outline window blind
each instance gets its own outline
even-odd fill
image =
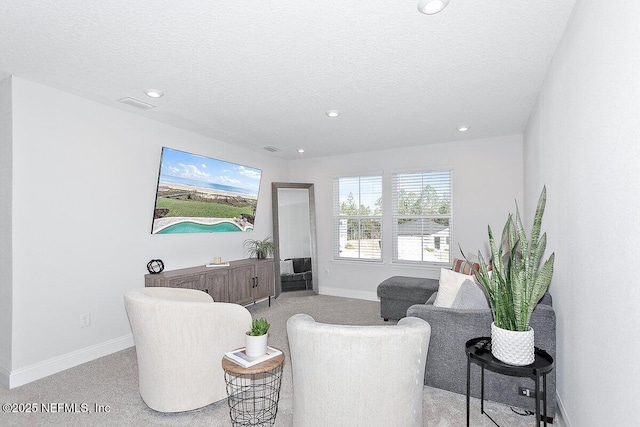
[[[402,173],[392,174],[393,256],[393,261],[429,263],[450,263],[450,239],[452,231],[452,207],[451,170]]]

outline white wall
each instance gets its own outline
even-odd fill
[[[392,265],[390,182],[392,172],[405,170],[453,168],[453,201],[454,223],[452,241],[454,255],[459,253],[457,248],[458,242],[466,252],[474,254],[481,250],[486,253],[488,223],[500,234],[509,212],[515,210],[515,201],[522,202],[522,135],[517,135],[460,142],[454,142],[358,154],[293,161],[290,165],[291,182],[313,182],[315,185],[319,287],[321,293],[377,300],[376,288],[381,281],[393,275],[403,275],[439,278],[439,269]],[[332,181],[333,177],[372,173],[383,173],[383,211],[385,218],[383,225],[383,263],[369,263],[333,260],[333,192]]]
[[[307,257],[311,257],[310,223],[309,212],[309,189],[298,189],[280,188],[278,194],[279,253],[281,259]]]
[[[13,332],[12,386],[131,345],[130,330],[123,305],[123,294],[127,289],[144,286],[147,262],[153,258],[161,258],[168,269],[204,264],[219,255],[225,259],[244,258],[243,240],[272,234],[270,183],[286,179],[286,162],[182,130],[19,78],[13,78]],[[263,173],[254,231],[246,233],[150,235],[161,146],[165,146],[263,169]],[[81,313],[91,313],[91,327],[80,328]]]
[[[640,131],[638,125],[640,106],[640,51],[636,43],[640,38],[640,5],[638,1],[626,0],[605,8],[598,2],[578,1],[547,75],[545,83],[524,135],[525,181],[525,199],[529,208],[534,204],[541,186],[546,183],[548,191],[547,211],[543,224],[549,234],[549,248],[556,252],[556,268],[551,288],[557,315],[557,390],[560,397],[560,408],[568,426],[623,426],[638,425],[637,405],[640,400],[640,366],[636,358],[640,352],[640,281],[635,273],[640,255]]]
[[[11,96],[12,88],[11,77],[0,81],[0,385],[8,387],[8,381],[11,368],[12,309],[12,221],[11,217],[12,203],[12,119]]]

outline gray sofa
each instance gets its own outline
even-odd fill
[[[466,395],[466,361],[465,344],[469,339],[491,335],[492,315],[490,309],[474,310],[466,310],[436,307],[434,304],[440,280],[414,277],[394,276],[380,283],[377,289],[377,294],[380,300],[381,316],[386,320],[390,319],[398,320],[406,316],[418,317],[428,321],[432,330],[424,381],[426,385]],[[485,370],[485,399],[529,410],[535,412],[535,399],[518,394],[520,386],[535,391],[535,385],[532,379],[505,376]],[[531,325],[535,332],[535,346],[545,350],[556,360],[556,320],[551,297],[547,292],[535,309],[531,319]],[[556,411],[555,392],[556,374],[554,369],[547,375],[547,417],[554,418]],[[480,397],[480,368],[472,363],[471,395],[475,397]]]
[[[465,344],[469,339],[482,336],[490,337],[492,316],[490,309],[474,310],[465,310],[437,307],[433,305],[437,294],[433,293],[426,303],[417,302],[408,308],[406,315],[426,320],[430,324],[432,329],[425,376],[426,385],[466,395],[466,361]],[[519,395],[520,386],[535,391],[535,384],[532,379],[506,376],[485,370],[485,399],[529,410],[535,412],[535,398]],[[532,314],[531,325],[535,332],[535,346],[546,351],[556,360],[556,318],[552,303],[551,295],[546,293]],[[556,374],[554,369],[547,375],[547,417],[554,418],[556,413]],[[471,396],[480,397],[480,368],[472,363],[471,376]]]

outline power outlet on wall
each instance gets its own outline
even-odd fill
[[[80,317],[80,328],[87,327],[90,325],[90,313],[82,313]]]
[[[523,387],[519,387],[519,395],[534,398],[536,394],[535,391]]]

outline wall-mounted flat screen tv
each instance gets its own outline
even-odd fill
[[[230,232],[249,231],[253,229],[261,178],[261,170],[212,158],[163,147],[161,157],[152,228],[151,234]]]

